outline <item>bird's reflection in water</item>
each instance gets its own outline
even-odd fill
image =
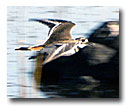
[[[46,84],[44,81],[42,84],[41,79],[41,67],[37,66],[35,70],[34,77],[36,81],[36,83],[38,87],[37,87],[39,91],[45,93],[45,95],[46,95],[50,98],[63,98],[61,97],[66,98],[64,97],[73,98],[111,98],[109,97],[114,98],[118,98],[119,94],[118,90],[118,86],[113,86],[108,84],[92,83],[76,83],[72,84],[69,80],[69,83],[63,84],[65,83],[60,84],[62,83],[54,84]]]
[[[42,86],[41,91],[45,92],[45,93],[51,97],[61,97],[76,98],[111,98],[109,97],[114,98],[118,98],[118,93],[115,89],[115,88],[112,87],[107,85],[89,84],[91,85],[81,84],[71,85],[73,84],[69,85],[52,85]]]
[[[118,86],[113,85],[111,84],[101,83],[98,81],[94,79],[90,76],[82,76],[77,73],[75,69],[73,75],[73,71],[69,72],[71,68],[68,70],[64,72],[63,71],[64,69],[57,71],[59,70],[56,68],[53,68],[49,65],[52,64],[52,63],[47,63],[49,64],[42,65],[43,63],[44,54],[43,53],[39,53],[36,59],[36,65],[34,73],[34,78],[36,82],[36,85],[39,91],[44,93],[48,96],[52,98],[53,97],[58,98],[56,97],[61,97],[78,98],[107,98],[111,97],[115,98],[119,96],[118,90]],[[53,64],[57,67],[57,65],[56,64],[58,64],[59,69],[62,69],[59,67],[62,66],[56,61],[59,61],[59,59],[53,61]],[[63,61],[67,61],[65,58],[67,57],[62,57],[63,59]],[[65,69],[70,68],[67,66],[65,66]],[[55,64],[54,64],[55,61],[58,63]],[[80,74],[81,73],[80,70],[78,70]],[[50,68],[48,68],[49,66]],[[64,68],[63,66],[62,68]]]
[[[89,91],[91,91],[95,88],[99,86],[99,84],[97,83],[89,84],[85,83],[87,84],[74,83],[74,85],[71,81],[70,83],[70,78],[67,84],[67,81],[66,81],[59,83],[58,83],[54,81],[50,82],[53,84],[50,84],[47,80],[46,78],[46,82],[44,78],[42,78],[44,76],[45,78],[45,75],[42,76],[43,67],[42,63],[43,64],[44,53],[39,53],[36,59],[36,63],[35,70],[33,74],[34,74],[34,78],[36,82],[36,85],[39,91],[40,90],[42,92],[43,92],[50,97],[88,97],[89,95],[88,96]],[[54,76],[57,81],[57,79],[60,80],[57,77],[56,73],[55,72],[54,75],[53,74],[51,76]],[[44,71],[43,73],[45,73]],[[50,72],[49,74],[51,74]],[[43,81],[41,80],[43,79]]]

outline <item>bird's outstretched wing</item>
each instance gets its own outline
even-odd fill
[[[30,21],[36,21],[46,25],[50,28],[48,35],[48,39],[47,37],[45,44],[44,42],[45,45],[50,44],[54,42],[63,41],[72,39],[71,33],[71,29],[76,25],[70,21],[63,20],[57,19],[30,19]]]
[[[46,40],[42,45],[29,47],[21,47],[14,50],[40,50],[44,48],[45,47],[46,47],[57,44],[58,43],[69,43],[67,42],[72,40],[71,31],[71,29],[76,25],[70,21],[63,20],[57,19],[29,19],[29,21],[36,21],[43,24],[48,26],[50,29],[48,33],[48,36]]]

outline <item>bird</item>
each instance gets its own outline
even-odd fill
[[[42,24],[47,25],[50,29],[47,35],[47,39],[45,40],[43,44],[36,46],[25,47],[21,47],[14,50],[21,50],[36,51],[40,51],[39,55],[40,54],[43,54],[45,58],[44,57],[45,62],[43,63],[47,63],[61,56],[69,56],[79,51],[79,49],[85,47],[87,45],[88,41],[89,40],[85,37],[81,37],[74,39],[72,37],[72,30],[75,25],[76,27],[76,24],[70,21],[58,19],[35,19],[31,18],[30,20],[29,18],[29,21],[33,21],[38,22]],[[33,56],[28,59],[32,59],[38,56]]]

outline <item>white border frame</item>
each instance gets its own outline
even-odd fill
[[[127,62],[128,56],[127,52],[128,48],[127,45],[128,41],[128,35],[125,35],[127,30],[126,24],[127,26],[128,22],[128,9],[127,0],[0,0],[0,67],[0,104],[4,106],[17,105],[28,105],[28,103],[32,105],[38,105],[36,104],[43,105],[52,105],[54,104],[60,106],[67,105],[67,104],[76,106],[79,105],[87,105],[94,106],[92,105],[99,106],[115,106],[119,105],[124,106],[128,104],[127,96],[128,94],[128,72],[127,67],[128,63]],[[7,96],[7,72],[7,54],[7,30],[7,6],[119,6],[121,11],[121,23],[120,27],[121,31],[121,42],[120,51],[121,49],[120,61],[121,67],[120,72],[122,73],[121,76],[121,91],[120,89],[121,95],[121,99],[117,100],[111,100],[111,101],[103,99],[98,100],[94,100],[94,101],[89,99],[81,100],[79,98],[78,102],[77,100],[69,99],[68,101],[64,100],[57,101],[51,100],[46,100],[45,102],[45,99],[42,101],[35,100],[25,101],[13,100],[8,99]]]

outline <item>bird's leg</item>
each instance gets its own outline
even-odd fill
[[[43,49],[43,47],[41,46],[37,46],[33,47],[29,47],[28,49],[31,51],[37,51]]]
[[[17,50],[28,51],[29,49],[28,48],[30,47],[22,47],[14,49]]]

